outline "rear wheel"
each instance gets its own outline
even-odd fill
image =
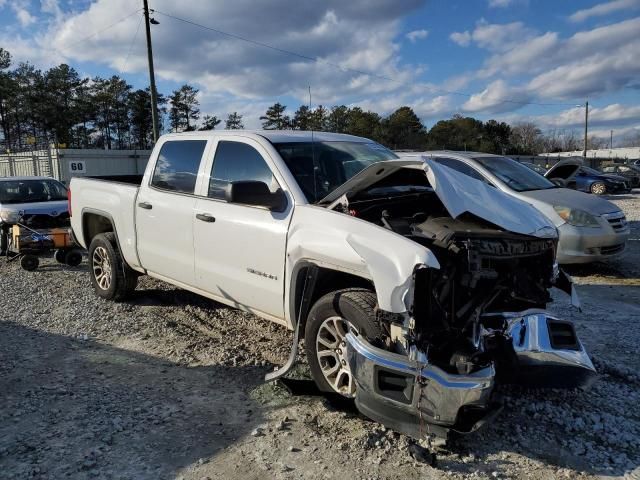
[[[79,265],[82,261],[82,251],[75,249],[77,250],[71,250],[67,252],[64,257],[64,262],[66,265],[74,267]]]
[[[355,397],[356,386],[346,358],[346,333],[352,332],[363,336],[369,341],[374,343],[382,337],[382,331],[375,315],[376,297],[374,292],[364,289],[346,289],[327,294],[318,300],[310,311],[305,332],[305,348],[312,376],[319,389],[325,392],[333,392],[348,397]]]
[[[7,228],[3,226],[1,227],[0,228],[0,255],[5,255],[7,252],[9,236],[9,232]]]
[[[109,300],[120,301],[125,300],[137,286],[138,274],[127,265],[122,258],[113,231],[96,235],[92,241],[89,248],[90,278],[96,294],[102,298]]]
[[[59,249],[54,252],[54,259],[55,259],[57,263],[63,264],[67,263],[65,261],[66,254],[65,250],[64,250]]]
[[[33,255],[25,255],[20,259],[20,263],[22,268],[27,271],[34,271],[38,268],[39,264],[39,258]]]
[[[595,182],[597,183],[592,184],[590,188],[591,193],[597,195],[602,195],[606,193],[606,186],[604,183],[600,182]]]

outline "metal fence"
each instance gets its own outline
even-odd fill
[[[108,150],[86,149],[58,149],[51,147],[25,152],[8,153],[0,155],[0,177],[19,176],[50,176],[68,185],[71,178],[77,176],[97,177],[102,176],[119,176],[142,175],[151,154],[151,150]]]
[[[9,153],[0,155],[0,176],[50,176],[58,178],[59,164],[56,150],[51,148],[43,149],[26,152]]]

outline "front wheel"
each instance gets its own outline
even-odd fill
[[[600,182],[595,182],[597,183],[592,184],[590,188],[591,193],[597,195],[602,195],[606,193],[606,186],[604,183]]]
[[[95,235],[89,247],[89,270],[91,282],[96,293],[100,297],[108,300],[121,301],[126,299],[137,286],[138,274],[127,265],[121,257],[114,232],[109,232]]]
[[[346,358],[346,334],[350,331],[363,336],[373,344],[382,339],[382,331],[375,315],[375,309],[377,302],[375,293],[365,289],[346,289],[330,293],[320,298],[314,305],[309,313],[305,334],[305,350],[313,379],[321,391],[337,393],[343,396],[353,398],[356,392],[356,386]]]

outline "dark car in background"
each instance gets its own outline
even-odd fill
[[[560,161],[546,172],[545,176],[555,183],[565,187],[597,195],[625,193],[630,191],[628,180],[622,176],[604,173],[589,167],[584,166],[581,159],[575,158]]]
[[[626,178],[630,186],[633,188],[640,186],[640,167],[635,165],[617,164],[610,165],[606,165],[602,167],[602,172],[606,174],[612,174],[624,177]]]

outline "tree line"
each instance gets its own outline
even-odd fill
[[[8,51],[0,47],[0,131],[4,148],[19,150],[34,144],[40,145],[52,143],[70,148],[143,149],[150,148],[153,144],[150,88],[135,90],[120,76],[82,78],[76,70],[64,63],[43,72],[29,63],[21,63],[12,68],[12,58]],[[205,115],[199,124],[200,115],[197,89],[189,85],[184,85],[169,95],[157,94],[157,104],[160,131],[209,130],[219,125],[222,121],[214,116]],[[232,129],[243,128],[242,116],[235,112],[226,117],[225,128]]]
[[[22,149],[34,144],[47,144],[51,142],[71,148],[146,149],[153,145],[152,130],[151,97],[149,88],[135,90],[120,76],[82,78],[75,69],[64,63],[43,72],[27,62],[13,67],[10,53],[0,47],[0,124],[4,147],[8,149]],[[572,130],[554,130],[543,133],[533,122],[521,122],[510,125],[496,120],[483,121],[459,115],[437,122],[428,130],[410,106],[402,106],[387,116],[355,106],[310,107],[303,104],[289,116],[286,105],[275,103],[260,118],[263,129],[281,129],[310,130],[343,133],[370,138],[392,149],[431,149],[468,150],[505,154],[532,154],[583,149],[583,139]],[[228,129],[244,129],[243,116],[233,111],[224,120],[214,115],[201,115],[197,89],[186,84],[168,95],[157,94],[159,126],[161,132],[171,131],[210,130],[222,126]],[[589,148],[598,148],[606,144],[605,140],[589,138]]]
[[[263,129],[285,129],[322,131],[348,134],[370,138],[390,148],[397,150],[429,150],[442,149],[476,151],[503,154],[532,155],[544,152],[556,152],[582,149],[584,144],[581,136],[572,130],[555,129],[544,132],[533,122],[517,122],[512,125],[492,119],[484,122],[475,118],[456,115],[449,119],[438,121],[428,130],[410,106],[402,106],[386,117],[381,116],[375,112],[363,110],[359,107],[335,106],[328,108],[321,106],[312,109],[305,105],[301,106],[291,115],[286,114],[286,105],[276,103],[267,109],[265,115],[260,117]],[[591,136],[588,140],[588,148],[601,148],[607,145],[607,141]]]

